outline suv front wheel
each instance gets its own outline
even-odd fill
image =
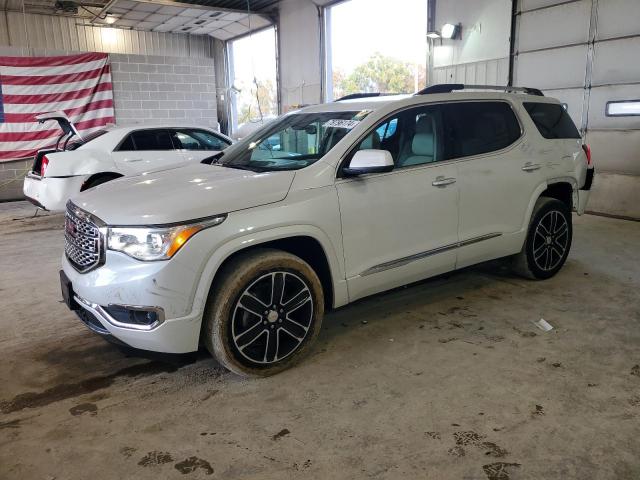
[[[562,202],[554,198],[542,197],[537,200],[533,211],[525,243],[522,250],[514,259],[514,270],[523,276],[534,279],[546,279],[555,275],[561,268],[565,262],[571,246],[572,238],[572,221],[570,209]]]
[[[308,264],[298,257],[282,251],[270,249],[258,249],[234,258],[224,266],[215,281],[205,310],[203,336],[208,349],[227,369],[244,376],[262,377],[277,373],[293,365],[309,351],[320,331],[324,310],[323,290],[318,276]]]

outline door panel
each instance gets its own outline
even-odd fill
[[[451,164],[436,165],[403,169],[386,174],[372,175],[352,180],[341,181],[337,185],[342,223],[345,263],[351,300],[455,269],[458,214],[458,189],[455,183],[435,187],[431,183],[458,176],[456,166]]]
[[[455,269],[457,241],[458,203],[457,166],[452,162],[443,162],[442,114],[439,105],[409,108],[384,121],[370,132],[350,154],[361,148],[388,150],[394,159],[395,168],[391,173],[366,175],[353,179],[338,180],[336,185],[340,204],[346,272],[351,300]]]
[[[512,107],[504,102],[462,102],[445,106],[445,122],[448,140],[448,153],[453,157],[458,157],[460,204],[459,239],[464,246],[459,249],[457,266],[460,268],[471,264],[509,254],[513,248],[519,249],[519,242],[515,240],[510,247],[508,238],[522,231],[530,201],[535,191],[543,181],[544,163],[545,159],[542,152],[538,152],[525,140],[520,139],[521,129]]]

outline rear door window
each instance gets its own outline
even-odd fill
[[[130,133],[126,139],[119,146],[118,151],[162,151],[173,150],[175,149],[168,130],[162,129],[150,129],[148,130],[140,130]]]
[[[521,135],[521,129],[516,116],[509,104],[505,102],[479,102],[456,102],[443,105],[445,138],[445,159],[451,159],[484,154],[504,149],[519,139]]]
[[[213,134],[204,130],[194,129],[183,129],[175,131],[173,139],[178,148],[182,148],[188,150],[204,150],[219,151],[229,146],[229,143]]]
[[[524,102],[523,105],[542,136],[547,139],[581,139],[580,134],[568,113],[561,105],[557,104],[533,102]]]

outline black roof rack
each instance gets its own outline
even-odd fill
[[[497,90],[507,92],[520,92],[531,95],[540,96],[544,96],[543,92],[539,89],[535,88],[491,85],[476,85],[454,84],[437,84],[425,88],[417,92],[416,95],[434,94],[441,93],[448,93],[459,90]]]
[[[346,95],[333,101],[335,102],[354,99],[366,98],[383,96],[400,95],[396,93],[388,93],[376,92],[366,93],[355,93]]]

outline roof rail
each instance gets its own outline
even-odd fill
[[[448,93],[459,90],[497,90],[507,92],[520,92],[531,95],[540,96],[544,96],[543,92],[540,89],[527,87],[500,86],[496,85],[476,85],[454,84],[435,84],[417,92],[416,95],[444,93]]]
[[[399,95],[395,93],[387,93],[375,92],[367,93],[361,92],[363,93],[355,93],[346,95],[333,101],[335,102],[354,99],[365,98],[384,96]]]

